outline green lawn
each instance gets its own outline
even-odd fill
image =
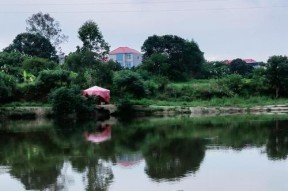
[[[231,98],[213,98],[209,100],[196,100],[191,102],[179,101],[172,101],[158,100],[148,99],[132,100],[132,104],[140,105],[144,105],[149,106],[147,105],[166,106],[188,106],[195,107],[199,106],[204,107],[230,107],[228,106],[237,107],[249,107],[258,106],[286,104],[288,105],[288,99],[273,99],[269,97],[252,97],[248,98],[240,97],[233,97]]]

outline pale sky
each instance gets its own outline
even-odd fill
[[[185,39],[197,42],[204,55],[207,60],[220,60],[240,58],[250,58],[260,61],[265,61],[272,55],[288,55],[288,0],[158,0],[80,0],[0,0],[0,50],[8,46],[19,33],[25,32],[26,24],[25,20],[33,14],[39,12],[48,13],[60,23],[63,33],[69,36],[68,42],[62,45],[63,51],[67,54],[76,50],[76,45],[81,45],[81,41],[78,38],[78,30],[85,21],[92,19],[97,23],[105,39],[110,45],[112,50],[120,46],[127,46],[140,51],[144,41],[150,36],[155,35],[163,35],[168,34],[177,35]]]

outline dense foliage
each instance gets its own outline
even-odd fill
[[[79,116],[77,117],[85,116],[85,114],[91,115],[95,109],[95,100],[92,98],[84,98],[81,94],[81,89],[78,87],[72,86],[74,87],[61,87],[55,90],[51,93],[49,97],[50,101],[52,104],[52,108],[56,117],[66,117],[72,114]]]
[[[37,12],[39,13],[34,14],[26,20],[27,25],[26,30],[29,33],[34,34],[38,34],[46,38],[47,39],[56,47],[61,51],[61,49],[58,45],[68,40],[68,36],[62,34],[62,30],[60,27],[60,23],[57,21],[47,13],[43,14],[42,12]]]
[[[145,41],[142,47],[142,51],[144,52],[144,59],[147,59],[151,57],[152,61],[154,60],[156,67],[157,72],[163,71],[161,75],[165,74],[165,70],[167,70],[167,77],[172,80],[186,80],[192,77],[195,77],[200,70],[204,60],[203,54],[196,43],[192,39],[192,41],[182,39],[182,38],[175,35],[169,35],[159,36],[155,35],[149,37]],[[161,54],[165,55],[169,58],[164,61],[165,57],[159,57],[151,56],[154,54]],[[153,68],[149,67],[155,72],[155,65]],[[146,61],[145,63],[149,65],[150,61]],[[159,61],[161,61],[161,65],[159,65]]]
[[[16,81],[13,76],[8,75],[2,72],[0,72],[0,103],[4,103],[5,101],[9,101],[9,99],[10,99],[14,96],[14,92],[16,87]]]
[[[13,41],[13,43],[6,48],[5,47],[5,51],[10,52],[19,52],[23,54],[45,58],[53,60],[58,60],[56,53],[55,47],[51,44],[49,40],[39,34],[22,33],[18,35],[17,35]]]
[[[113,103],[127,102],[144,98],[148,100],[157,100],[175,102],[195,102],[199,100],[209,100],[226,98],[273,97],[279,98],[288,96],[288,56],[272,56],[266,64],[252,65],[239,58],[228,62],[224,61],[209,62],[204,60],[203,53],[195,41],[184,39],[175,35],[149,36],[144,42],[142,48],[144,55],[143,63],[134,68],[124,69],[117,63],[105,59],[109,50],[109,46],[95,22],[91,20],[84,23],[78,30],[79,37],[83,44],[66,56],[63,66],[57,63],[56,52],[54,45],[64,41],[58,22],[48,14],[37,13],[27,20],[27,33],[22,33],[16,36],[12,43],[0,53],[1,91],[0,97],[2,102],[17,101],[30,101],[47,102],[49,94],[53,104],[63,108],[63,113],[70,111],[75,114],[75,108],[70,109],[71,104],[78,104],[78,111],[81,106],[86,107],[81,96],[81,90],[97,85],[111,90],[112,99]],[[81,88],[76,91],[72,87],[76,86]],[[64,101],[70,102],[65,105]]]
[[[79,37],[83,44],[82,48],[80,49],[83,51],[89,51],[95,53],[95,57],[98,59],[103,60],[105,56],[109,53],[109,46],[107,42],[105,42],[105,41],[102,34],[99,29],[98,25],[92,20],[88,20],[90,21],[86,21],[79,29],[78,33]]]
[[[23,69],[27,72],[33,74],[33,75],[38,76],[41,71],[46,70],[51,70],[56,69],[59,65],[56,63],[52,61],[47,60],[47,59],[37,57],[34,57],[26,59],[23,62]]]

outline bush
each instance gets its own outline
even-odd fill
[[[46,98],[47,94],[45,94],[39,90],[39,85],[38,87],[36,83],[22,83],[24,84],[19,84],[17,85],[16,94],[19,95],[15,99],[19,101],[46,101]]]
[[[63,70],[45,70],[41,72],[40,73],[38,77],[37,76],[36,82],[39,87],[41,92],[44,92],[49,93],[51,89],[64,86],[69,86],[72,80],[71,76],[69,71]]]
[[[16,89],[16,81],[14,77],[6,74],[2,72],[0,72],[0,103],[4,103],[5,101],[9,101],[13,98],[15,89]]]
[[[73,115],[77,115],[79,117],[89,114],[94,110],[95,103],[93,99],[94,98],[86,98],[82,96],[81,97],[81,92],[79,88],[74,86],[72,87],[61,87],[55,90],[49,95],[49,100],[51,104],[52,102],[52,108],[56,117],[65,117],[71,114]]]
[[[38,76],[41,71],[46,70],[52,70],[57,68],[58,64],[52,61],[47,60],[47,59],[35,57],[33,57],[25,60],[24,59],[23,65],[23,69],[29,73],[34,74],[32,75]]]
[[[22,79],[22,73],[23,69],[21,68],[22,66],[22,62],[28,57],[18,52],[10,52],[12,53],[4,52],[0,52],[0,71],[9,75],[11,75],[15,77],[18,81],[21,81]]]
[[[223,79],[219,80],[218,85],[222,88],[227,90],[226,94],[229,96],[233,96],[237,95],[244,96],[249,96],[254,94],[255,92],[255,90],[253,90],[253,87],[251,83],[251,79],[248,79],[244,78],[240,75],[236,74],[232,74]]]
[[[204,79],[215,78],[222,78],[230,74],[229,66],[228,65],[222,62],[207,62],[203,64],[201,70],[201,75],[200,77]]]
[[[123,71],[116,72],[113,78],[113,85],[115,86],[115,90],[122,93],[123,94],[130,95],[137,98],[144,97],[146,94],[145,86],[144,81],[138,73],[128,70],[121,70]]]

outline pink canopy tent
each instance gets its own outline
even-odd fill
[[[90,96],[99,96],[106,102],[104,103],[109,103],[110,101],[110,90],[97,86],[94,86],[89,88],[85,90],[84,90],[82,94],[85,96],[89,95]]]

